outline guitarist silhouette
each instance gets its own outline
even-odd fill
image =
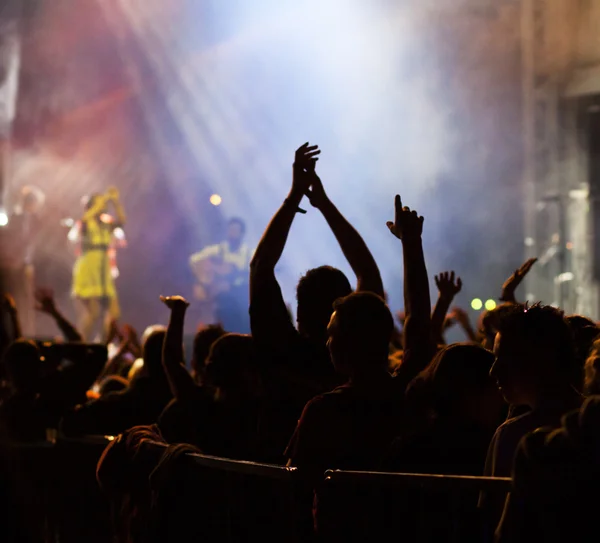
[[[247,244],[243,242],[246,227],[244,221],[238,218],[233,218],[228,221],[226,239],[218,244],[208,246],[190,257],[190,265],[197,281],[194,291],[195,298],[203,304],[212,315],[213,320],[219,321],[228,332],[245,333],[250,333],[248,310],[249,301],[248,288],[249,264],[252,257],[252,252]]]

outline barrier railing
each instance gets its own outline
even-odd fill
[[[385,541],[393,539],[413,543],[430,542],[482,541],[483,528],[477,510],[477,499],[480,492],[504,495],[510,491],[510,479],[476,477],[330,470],[326,472],[317,500],[317,520],[321,541]],[[182,467],[161,491],[162,497],[152,515],[160,518],[157,524],[162,541],[181,541],[185,533],[192,533],[197,540],[226,542],[275,541],[297,542],[306,540],[308,532],[299,525],[299,520],[311,515],[307,503],[298,501],[298,491],[302,483],[302,474],[294,468],[189,453],[184,455]],[[80,439],[58,439],[54,442],[17,446],[13,449],[23,458],[22,471],[29,472],[40,509],[46,511],[45,541],[67,543],[84,540],[99,543],[111,541],[108,502],[100,493],[95,480],[95,465],[109,439],[92,437]]]
[[[327,541],[384,541],[390,538],[387,534],[395,534],[397,539],[414,543],[430,542],[449,543],[468,541],[487,541],[493,527],[486,526],[477,502],[481,492],[505,496],[510,491],[511,478],[499,478],[443,475],[329,470],[325,475],[325,482],[317,510],[317,524],[322,537]]]
[[[376,486],[397,487],[404,487],[409,486],[414,487],[440,489],[481,491],[502,492],[506,493],[510,491],[511,479],[491,477],[430,474],[412,474],[406,473],[329,470],[325,473],[325,482],[338,482],[350,484],[367,484]]]
[[[173,486],[176,493],[175,502],[167,497],[162,501],[169,510],[164,520],[168,522],[185,519],[195,524],[184,527],[179,526],[176,530],[189,540],[224,542],[282,541],[291,542],[298,541],[297,508],[296,492],[299,474],[295,468],[188,453],[186,460],[191,461],[191,471],[184,481],[177,480]],[[169,541],[178,541],[177,534],[169,526]],[[202,517],[198,517],[198,511],[202,511]]]

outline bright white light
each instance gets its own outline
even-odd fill
[[[213,194],[210,198],[210,203],[215,206],[219,206],[222,202],[222,200],[221,196],[217,194]]]
[[[0,210],[0,227],[3,227],[7,225],[9,221],[8,222],[8,217],[7,213],[3,210]]]

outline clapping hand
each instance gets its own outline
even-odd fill
[[[307,190],[306,189],[306,194],[312,206],[318,209],[322,209],[327,203],[329,201],[321,181],[318,175],[314,171],[308,174],[309,178],[309,186]]]
[[[435,282],[441,297],[451,300],[462,290],[462,282],[460,277],[455,277],[455,271],[443,272],[435,276]]]
[[[392,234],[401,240],[419,238],[422,233],[424,218],[418,215],[417,212],[407,207],[402,207],[402,202],[400,196],[396,194],[395,201],[395,217],[394,222],[388,221],[386,224]]]
[[[297,149],[295,153],[295,157],[293,167],[293,179],[292,190],[296,191],[300,194],[306,194],[309,189],[310,181],[315,170],[315,166],[320,152],[317,145],[310,146],[308,142]]]

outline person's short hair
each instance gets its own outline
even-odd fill
[[[198,370],[202,367],[209,354],[212,344],[226,333],[222,325],[218,324],[213,324],[199,329],[196,333],[193,341],[192,364],[197,367],[194,369]]]
[[[482,313],[479,319],[479,333],[482,339],[487,336],[495,336],[499,323],[502,319],[503,315],[511,312],[515,304],[512,302],[506,302],[501,304],[500,304],[495,308],[491,310],[487,310]]]
[[[355,292],[336,300],[333,306],[336,316],[336,325],[337,331],[352,348],[361,353],[385,354],[386,365],[388,349],[394,329],[394,323],[392,314],[382,297],[370,292]]]
[[[247,373],[254,371],[253,362],[253,344],[251,335],[228,333],[217,339],[212,345],[206,363],[206,376],[210,384],[217,387],[225,387],[241,382]]]
[[[571,315],[566,317],[564,317],[571,330],[577,356],[583,361],[585,360],[595,339],[600,335],[600,329],[592,319],[579,315]]]
[[[483,390],[493,382],[489,372],[494,362],[494,355],[489,351],[478,345],[472,344],[452,344],[439,350],[427,367],[410,383],[407,392],[407,397],[414,406],[421,410],[430,409],[442,415],[453,413],[455,407],[465,395],[475,390]]]
[[[144,338],[142,346],[143,352],[143,359],[145,371],[150,375],[162,374],[162,360],[163,346],[166,335],[166,330],[164,326],[152,326],[144,334]]]
[[[339,269],[329,266],[321,266],[310,270],[299,280],[296,291],[298,322],[304,319],[311,320],[320,320],[319,324],[326,326],[333,311],[333,305],[336,300],[352,294],[352,288],[346,275]]]
[[[228,220],[227,225],[230,226],[230,225],[235,224],[239,225],[241,230],[242,234],[245,234],[246,230],[246,224],[244,220],[239,217],[233,217]]]
[[[518,341],[523,347],[528,349],[531,357],[537,352],[545,354],[548,359],[548,353],[553,353],[557,366],[553,369],[573,375],[576,366],[574,349],[571,331],[562,311],[552,306],[536,303],[531,306],[527,304],[515,304],[498,320],[497,329],[502,337]],[[549,360],[543,361],[548,364]]]

